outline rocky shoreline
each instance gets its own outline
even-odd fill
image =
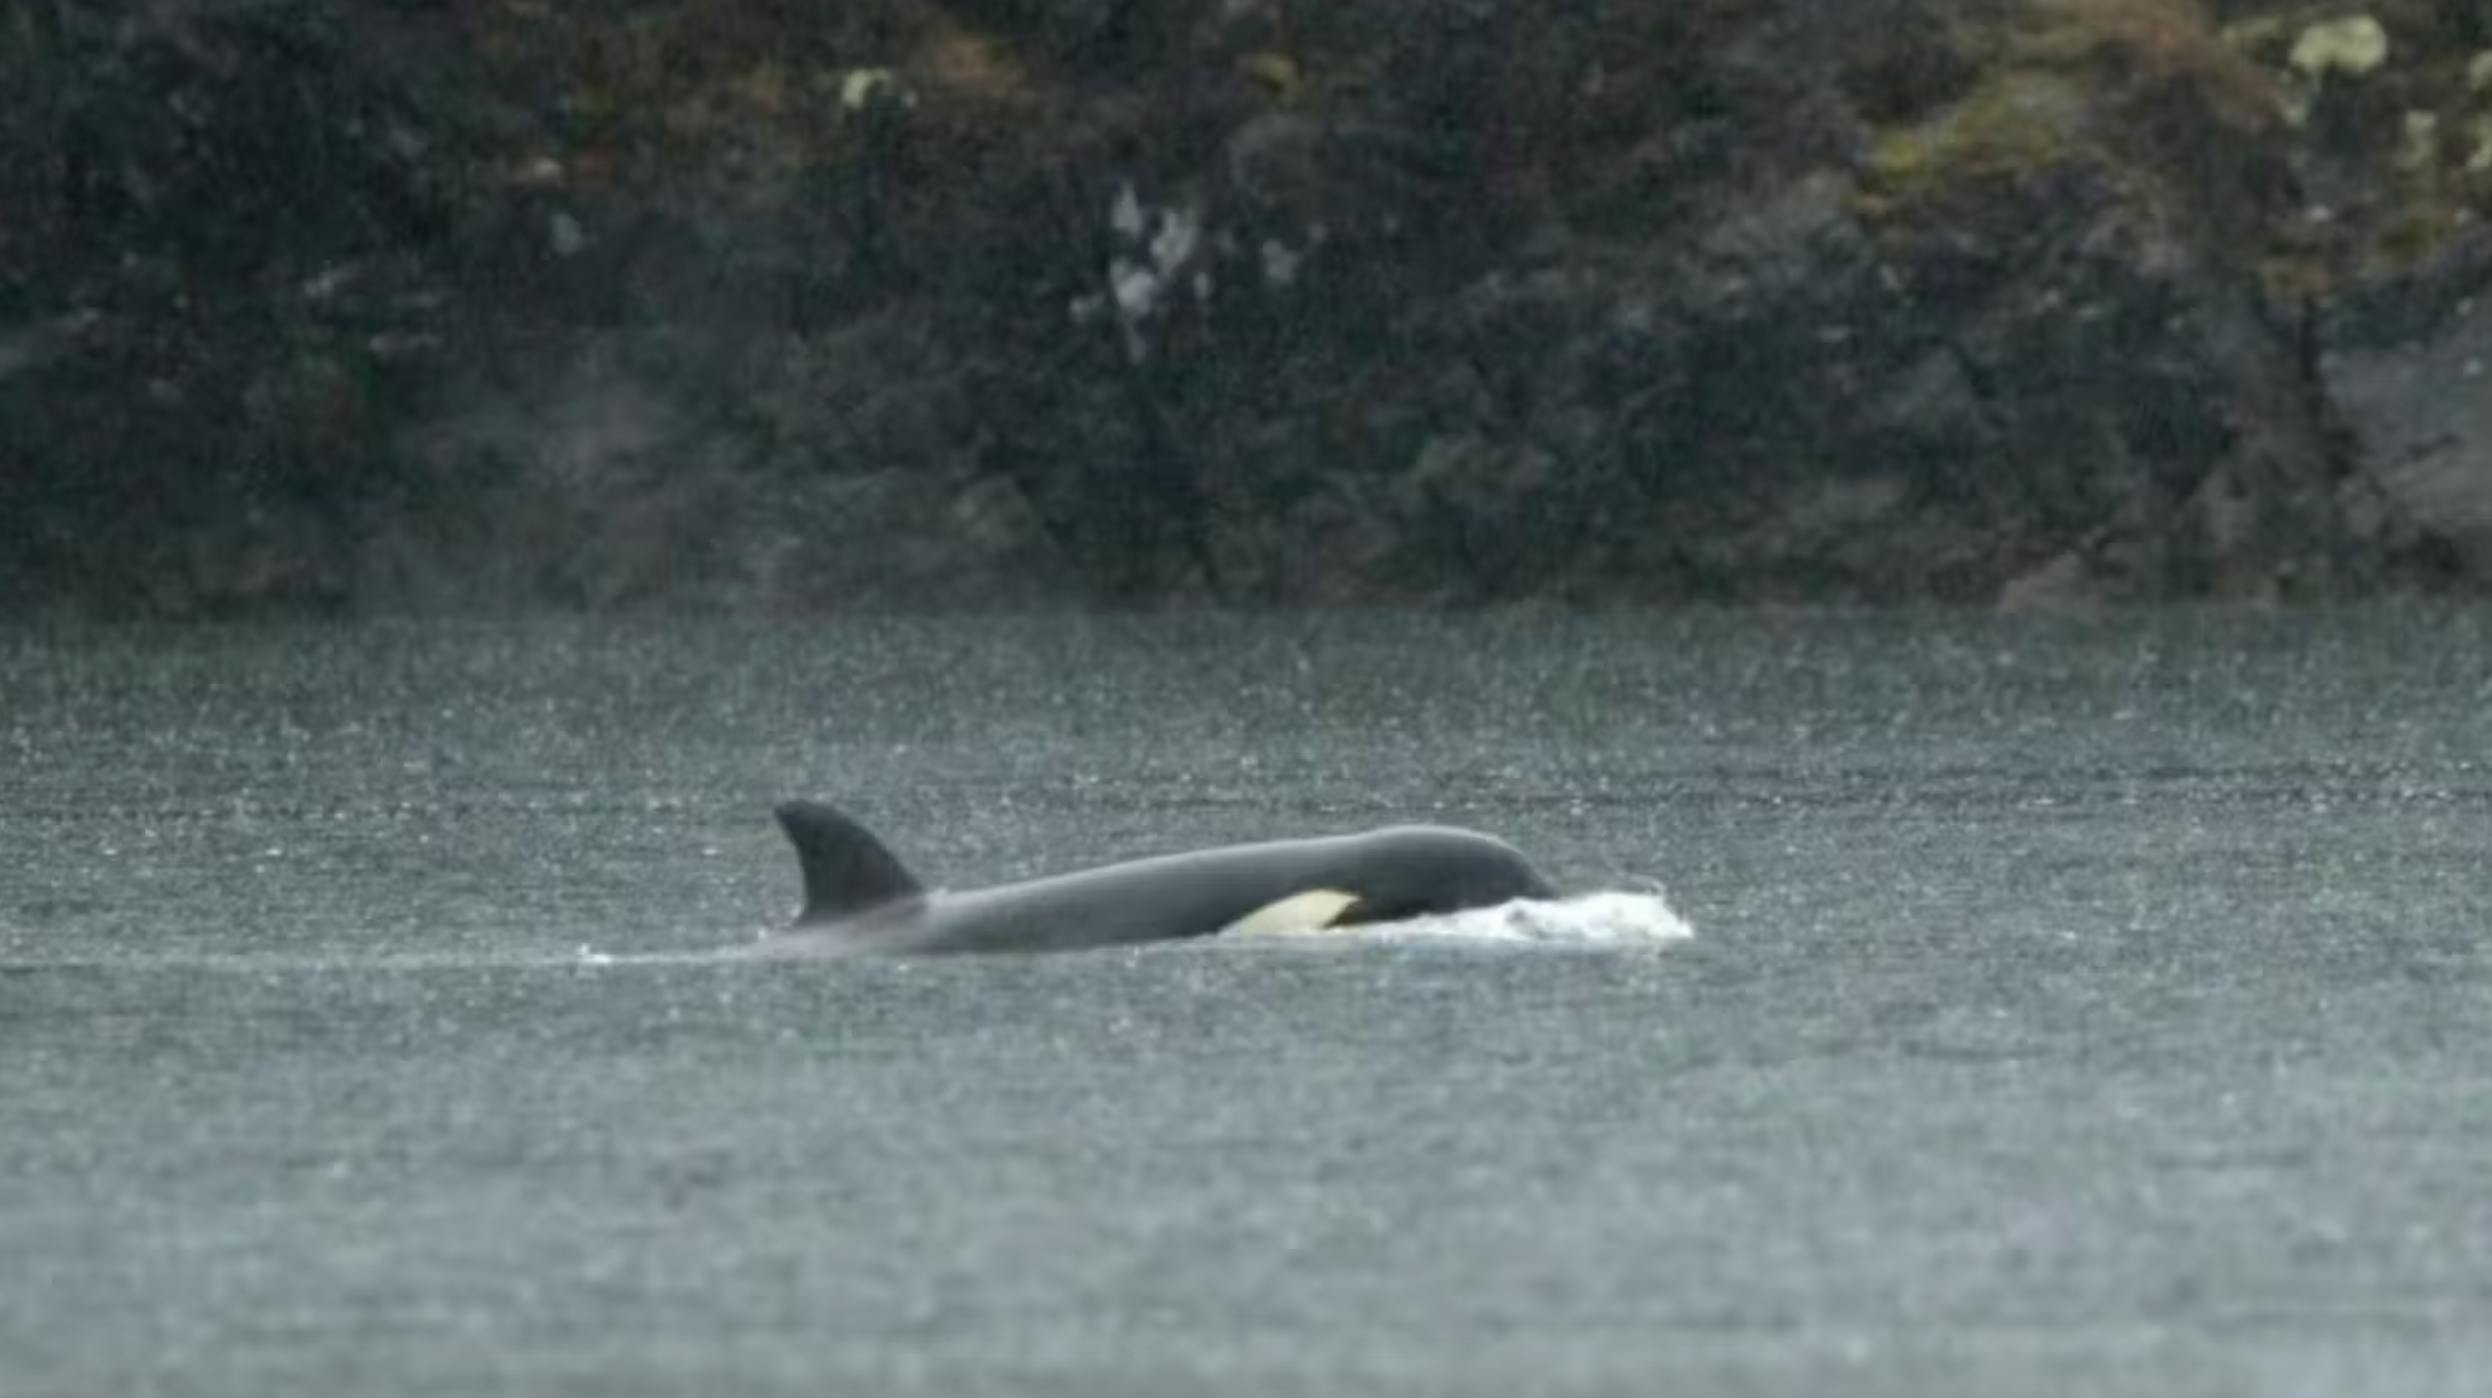
[[[142,8],[41,0],[0,44],[0,242],[0,609],[152,614],[649,607],[804,612],[1034,603],[1959,602],[2025,607],[2202,598],[2289,602],[2492,585],[2492,6],[2437,0],[2361,7],[2128,0],[1714,0],[1687,6],[1080,0],[1045,7],[890,0],[829,8],[644,2],[582,14],[519,0],[246,0]]]

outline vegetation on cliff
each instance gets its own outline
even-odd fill
[[[29,0],[0,22],[1,587],[12,601],[175,613],[272,605],[926,605],[1073,596],[1337,599],[2320,597],[2402,583],[2481,585],[2341,430],[2320,365],[2336,344],[2374,347],[2432,331],[2492,272],[2492,11],[2466,0],[2198,5],[2191,0],[1702,0],[1686,4],[1017,0],[645,0],[590,8],[524,0],[233,0],[147,7]]]

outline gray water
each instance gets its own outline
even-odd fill
[[[1580,1393],[2484,1393],[2492,1379],[2492,612],[2378,611],[2312,617],[2187,613],[2036,622],[1950,615],[1016,619],[768,626],[716,623],[0,631],[0,1393]],[[1426,817],[1500,832],[1577,890],[1663,881],[1698,937],[1661,950],[1209,941],[1048,958],[813,964],[592,963],[579,955],[726,946],[782,919],[797,891],[766,806],[798,792],[840,799],[929,878],[978,883],[1168,848]]]

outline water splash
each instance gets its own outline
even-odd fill
[[[1519,899],[1495,906],[1389,922],[1341,927],[1286,927],[1232,930],[1222,937],[1239,941],[1451,942],[1619,947],[1668,945],[1692,939],[1693,930],[1656,887],[1650,891],[1607,890],[1559,900]]]
[[[1148,945],[1269,945],[1321,943],[1344,946],[1364,944],[1462,944],[1603,947],[1662,947],[1693,938],[1693,927],[1672,908],[1657,883],[1643,891],[1607,890],[1555,900],[1516,899],[1499,905],[1387,922],[1337,927],[1321,926],[1322,917],[1293,918],[1284,914],[1301,908],[1303,900],[1288,900],[1228,928],[1215,936]],[[614,953],[581,943],[566,961],[584,968],[745,960],[750,944],[694,951]],[[1327,916],[1339,911],[1338,905],[1317,904],[1314,909]]]

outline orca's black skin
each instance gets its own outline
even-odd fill
[[[1450,827],[1397,826],[1360,834],[1255,843],[1165,855],[1024,882],[956,892],[926,889],[862,826],[827,804],[801,801],[778,806],[776,817],[796,849],[805,879],[805,906],[789,932],[762,940],[749,953],[764,957],[836,956],[863,952],[925,953],[1050,951],[1210,935],[1272,905],[1305,894],[1328,890],[1347,899],[1327,925],[1375,922],[1494,905],[1518,898],[1555,898],[1555,889],[1513,848],[1488,835]]]

